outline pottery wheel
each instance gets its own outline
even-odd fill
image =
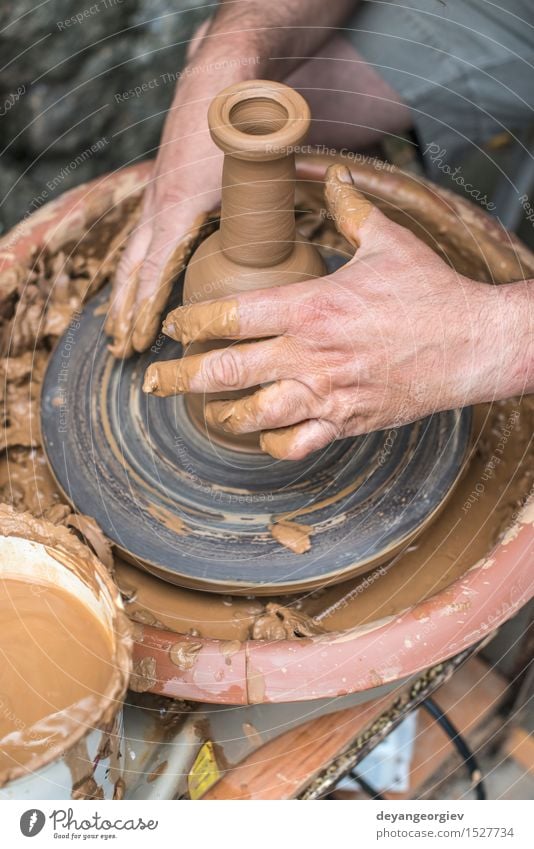
[[[42,391],[42,438],[50,466],[61,489],[77,510],[95,518],[107,536],[130,561],[174,584],[224,593],[276,595],[338,582],[386,560],[411,540],[435,515],[457,480],[469,446],[471,411],[447,411],[401,428],[339,441],[300,462],[283,462],[261,454],[240,454],[213,444],[188,420],[183,397],[161,399],[141,392],[143,374],[151,361],[181,357],[181,345],[162,336],[152,350],[123,362],[115,360],[107,350],[102,308],[109,296],[109,286],[88,303],[81,316],[62,337],[50,359]],[[297,555],[273,539],[268,526],[282,517],[311,527],[310,551]]]

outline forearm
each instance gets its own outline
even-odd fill
[[[207,29],[200,39],[191,60],[186,66],[176,93],[178,100],[183,101],[189,92],[212,91],[214,85],[220,90],[231,83],[254,78],[282,80],[303,61],[313,55],[332,34],[332,30],[340,26],[359,0],[338,0],[330,4],[322,0],[274,0],[269,5],[263,0],[222,0]]]
[[[474,358],[476,381],[471,390],[472,397],[465,400],[469,403],[504,399],[518,395],[534,393],[534,279],[501,286],[488,286],[484,304],[479,315],[472,316],[471,325],[475,340]],[[465,382],[469,387],[469,378]]]
[[[208,52],[222,50],[229,56],[251,48],[258,60],[256,77],[281,80],[304,60],[313,55],[332,34],[332,30],[340,26],[357,4],[357,0],[336,0],[332,4],[321,0],[271,0],[270,4],[262,0],[222,0],[200,48]]]

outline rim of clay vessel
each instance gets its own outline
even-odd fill
[[[36,518],[27,513],[18,513],[6,505],[0,505],[0,571],[2,576],[61,587],[65,592],[75,597],[97,617],[111,638],[112,645],[111,668],[107,687],[90,710],[80,707],[71,732],[66,739],[57,742],[32,762],[31,771],[24,764],[10,767],[0,774],[0,787],[11,781],[29,776],[58,759],[76,743],[95,729],[102,729],[110,725],[122,705],[131,672],[132,658],[132,627],[125,613],[119,592],[104,565],[67,529]]]
[[[345,631],[298,640],[229,642],[190,637],[135,623],[134,667],[150,666],[153,692],[176,698],[234,705],[263,702],[283,702],[335,697],[368,690],[409,677],[462,651],[480,640],[512,616],[534,596],[531,565],[534,540],[534,501],[530,500],[518,514],[505,535],[483,558],[440,592],[393,617]],[[432,229],[432,216],[439,215],[439,228],[435,227],[434,248],[453,243],[459,233],[467,233],[462,249],[472,268],[471,276],[498,282],[534,276],[534,254],[503,228],[498,221],[463,198],[414,175],[373,159],[315,154],[297,157],[297,180],[320,184],[329,165],[341,162],[350,168],[356,186],[394,218],[397,210],[416,226]],[[146,162],[110,174],[75,188],[44,206],[0,239],[0,273],[7,272],[17,264],[28,265],[34,247],[46,245],[52,250],[81,237],[107,210],[127,199],[137,197],[151,180],[152,163]],[[189,644],[195,659],[188,669],[179,668],[174,661],[184,644]]]
[[[235,84],[225,89],[214,98],[208,110],[208,120],[211,136],[220,149],[240,159],[265,161],[278,159],[288,155],[302,140],[309,128],[311,116],[308,104],[298,92],[280,83],[258,80]],[[256,113],[256,106],[260,107]]]

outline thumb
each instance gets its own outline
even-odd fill
[[[183,235],[177,237],[177,227],[175,211],[164,211],[156,219],[151,242],[145,259],[139,271],[136,307],[137,314],[132,339],[134,349],[139,352],[144,351],[153,341],[160,329],[161,323],[161,314],[165,307],[171,293],[173,283],[185,268],[188,260],[199,238],[201,230],[209,217],[208,213],[200,213],[185,229],[178,227],[178,233]]]
[[[339,232],[357,249],[360,256],[365,250],[376,248],[378,240],[383,241],[383,237],[392,238],[391,229],[399,226],[394,224],[379,210],[355,187],[350,170],[344,165],[336,164],[327,168],[325,183],[325,196],[328,209]]]

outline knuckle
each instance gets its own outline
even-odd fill
[[[245,405],[245,414],[250,422],[256,422],[262,426],[267,426],[272,416],[273,408],[276,401],[276,393],[269,387],[258,392],[251,398],[251,403]]]
[[[321,437],[320,444],[327,444],[336,440],[342,436],[343,430],[342,426],[331,421],[321,420],[321,428],[322,432]]]
[[[158,286],[159,266],[152,256],[147,256],[139,271],[139,282],[143,289],[144,293],[152,293]]]
[[[343,407],[333,390],[324,396],[321,401],[321,416],[328,420],[337,421],[341,420],[344,414]]]
[[[165,187],[160,198],[160,207],[167,209],[183,204],[187,199],[187,194],[178,186],[171,183]]]
[[[316,396],[322,401],[325,399],[329,398],[333,390],[332,377],[330,374],[323,372],[318,372],[310,376],[308,383],[309,387]]]
[[[210,384],[214,384],[219,386],[223,389],[230,388],[228,389],[237,388],[243,376],[243,370],[240,366],[239,359],[235,351],[231,348],[227,348],[220,353],[207,358],[204,363],[204,376]]]
[[[325,322],[328,320],[335,308],[334,301],[330,294],[322,293],[320,294],[314,294],[314,297],[307,300],[302,310],[299,310],[297,317],[300,330],[303,327],[308,331],[315,328],[320,332]]]
[[[302,407],[302,400],[294,395],[280,394],[273,400],[270,411],[271,417],[276,419],[277,422],[292,422],[299,412]]]
[[[314,298],[315,306],[318,315],[325,320],[334,317],[343,317],[346,312],[346,293],[338,286],[322,291],[319,296]]]
[[[156,282],[160,267],[160,266],[153,254],[148,254],[145,258],[140,269],[139,275],[142,282],[145,281]]]

